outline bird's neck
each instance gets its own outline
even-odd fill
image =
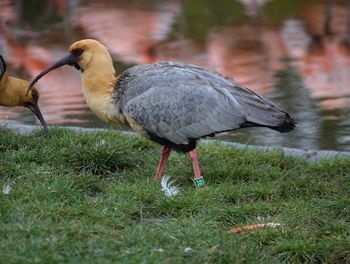
[[[84,70],[82,74],[82,79],[83,91],[85,99],[91,110],[101,119],[106,123],[110,123],[116,126],[123,127],[127,126],[125,119],[120,113],[120,106],[114,102],[112,97],[115,84],[116,80],[115,71],[111,60],[93,60]]]
[[[85,96],[103,97],[109,93],[113,90],[116,77],[115,76],[115,72],[111,57],[102,56],[101,57],[93,58],[91,60],[84,70],[82,74],[83,90]]]

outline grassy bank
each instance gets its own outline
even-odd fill
[[[0,193],[0,262],[5,263],[209,263],[271,263],[275,262],[344,263],[350,260],[350,159],[327,160],[312,165],[300,159],[284,157],[282,153],[260,153],[212,145],[199,145],[199,157],[203,174],[209,187],[195,190],[193,186],[191,164],[186,155],[172,153],[166,170],[181,186],[181,194],[169,199],[162,193],[159,185],[152,180],[159,156],[159,146],[141,138],[124,136],[116,132],[101,132],[79,133],[62,129],[51,129],[50,137],[40,131],[25,136],[7,129],[0,129],[0,187],[10,183],[12,188],[9,194]],[[282,225],[277,228],[265,228],[233,234],[226,233],[230,228],[262,222],[278,222]]]

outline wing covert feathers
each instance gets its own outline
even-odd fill
[[[217,73],[209,71],[193,65],[166,62],[146,65],[138,65],[127,70],[118,78],[115,90],[116,97],[120,100],[122,110],[135,120],[141,128],[155,138],[159,138],[177,144],[188,144],[196,139],[217,133],[237,129],[241,127],[260,126],[268,127],[281,132],[287,132],[294,128],[295,122],[288,114],[278,109],[273,103],[250,90],[240,86],[232,81]]]

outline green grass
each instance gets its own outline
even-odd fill
[[[7,129],[0,129],[0,187],[11,183],[12,189],[8,196],[0,192],[0,262],[5,263],[303,263],[350,263],[350,159],[327,160],[314,164],[309,164],[302,160],[284,156],[282,152],[261,153],[215,145],[198,145],[199,157],[203,174],[208,184],[208,188],[194,189],[192,181],[192,166],[186,155],[172,153],[166,170],[181,186],[181,194],[169,199],[162,193],[159,184],[152,180],[159,156],[159,146],[139,137],[129,137],[113,131],[80,133],[62,129],[51,129],[50,137],[41,131],[28,135],[22,135]],[[282,224],[279,228],[264,228],[233,234],[227,232],[230,228],[261,222],[278,222]],[[192,248],[191,252],[184,252],[187,247]]]

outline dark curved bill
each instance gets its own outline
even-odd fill
[[[6,70],[6,64],[2,56],[0,54],[0,82],[5,74]]]
[[[34,84],[45,75],[51,71],[53,71],[53,70],[63,66],[66,65],[74,65],[76,68],[76,62],[78,55],[76,54],[71,53],[69,54],[46,69],[39,74],[34,79],[29,85],[27,89],[27,96],[29,92]]]
[[[28,106],[28,107],[39,120],[41,123],[45,132],[48,132],[48,129],[45,121],[38,105],[39,104],[32,104]]]

